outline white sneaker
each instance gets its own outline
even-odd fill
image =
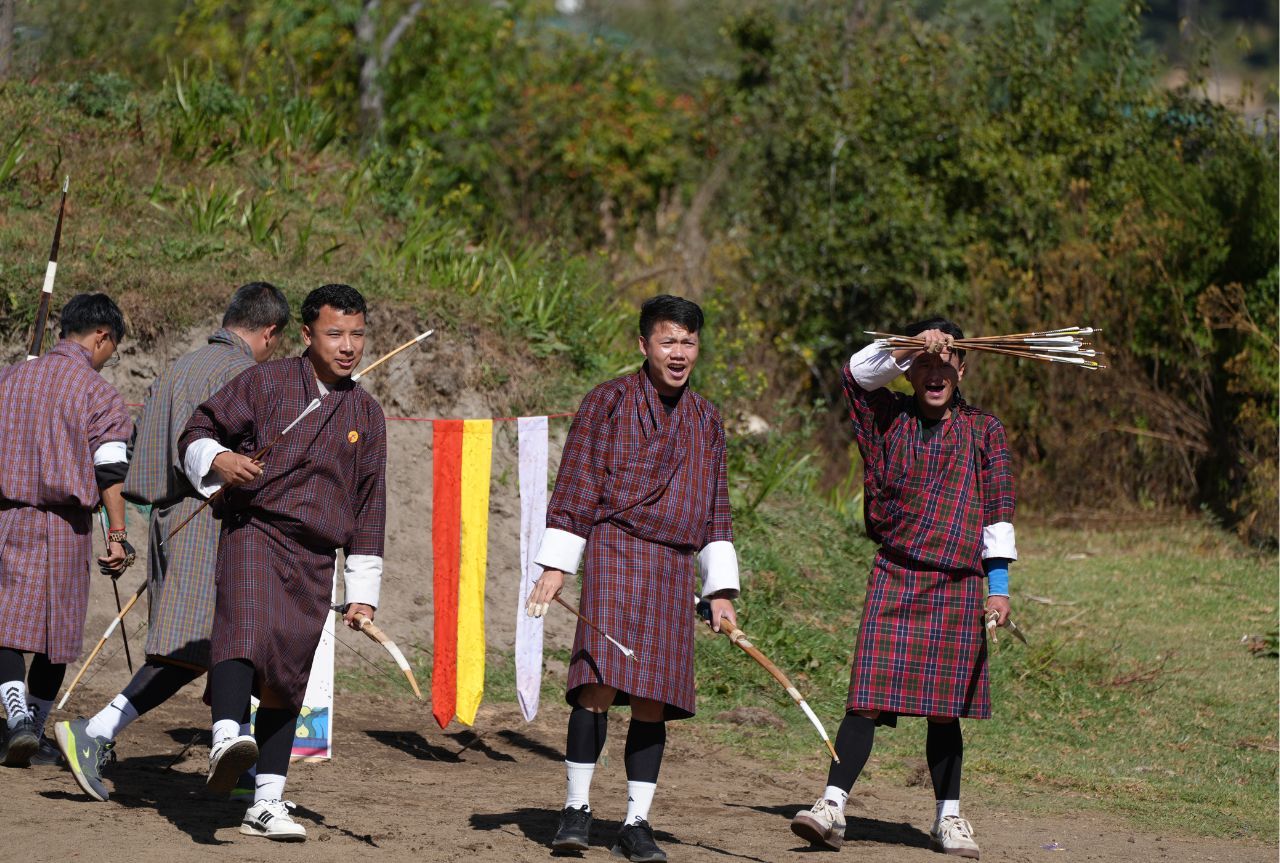
[[[799,812],[791,821],[791,829],[794,834],[816,846],[824,846],[832,850],[839,850],[844,840],[846,825],[844,814],[839,805],[820,797],[810,810]]]
[[[278,841],[298,842],[306,840],[306,832],[304,827],[292,819],[289,810],[294,809],[296,805],[290,801],[274,800],[264,800],[255,803],[247,810],[240,827],[240,834],[262,837]]]
[[[213,793],[224,796],[229,794],[234,788],[242,773],[257,762],[259,753],[257,743],[252,735],[239,735],[216,744],[211,748],[209,756],[209,770],[206,782],[207,788]]]
[[[930,833],[932,849],[943,853],[973,859],[979,859],[979,847],[975,841],[973,828],[967,820],[957,815],[947,815],[936,821]]]

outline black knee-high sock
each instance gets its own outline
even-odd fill
[[[666,723],[640,721],[632,718],[630,722],[625,747],[624,759],[626,775],[629,781],[656,783],[658,778],[666,741]]]
[[[835,743],[835,747],[841,763],[832,762],[829,769],[827,785],[839,787],[848,793],[865,766],[873,748],[875,728],[875,720],[853,712],[847,712],[839,728]]]
[[[51,701],[56,697],[64,679],[66,670],[66,663],[51,663],[45,653],[34,654],[27,678],[28,697]]]
[[[286,708],[265,708],[260,706],[256,713],[254,728],[256,741],[259,747],[259,758],[257,764],[258,775],[269,774],[287,776],[294,737],[298,711]]]
[[[198,678],[203,672],[153,660],[147,660],[130,681],[122,692],[140,716],[168,700],[184,686]]]
[[[219,661],[211,670],[209,683],[211,704],[211,713],[213,721],[228,720],[240,722],[246,711],[252,691],[254,672],[254,667],[249,661],[241,659]]]
[[[26,665],[23,653],[11,648],[0,647],[0,683],[19,682],[24,681],[26,677]]]
[[[926,758],[930,771],[936,800],[959,800],[960,792],[963,752],[963,739],[959,720],[946,723],[929,722],[926,741]]]
[[[605,744],[607,732],[607,712],[594,713],[581,706],[575,706],[571,711],[569,720],[565,754],[565,761],[586,764],[594,764],[598,759]]]

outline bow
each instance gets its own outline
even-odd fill
[[[60,701],[58,703],[56,709],[61,710],[89,666],[101,650],[116,628],[146,590],[149,581],[145,578],[130,599],[118,613],[106,630],[87,658]]]
[[[747,639],[744,632],[727,619],[722,618],[720,622],[720,630],[731,642],[739,647],[750,656],[776,679],[806,715],[818,732],[835,762],[841,762],[822,723],[784,673]],[[704,599],[697,602],[697,611],[707,625],[711,627],[711,611],[709,602]]]
[[[69,174],[64,179],[64,181],[56,225],[44,282],[28,350],[27,359],[34,359],[40,355],[54,283],[69,181]]]
[[[400,669],[405,675],[418,700],[422,699],[421,691],[410,665],[402,652],[390,638],[366,616],[358,613],[354,616],[361,632],[384,647]],[[348,605],[333,605],[333,610],[343,613],[347,611]]]

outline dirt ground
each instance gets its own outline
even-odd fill
[[[474,731],[453,724],[442,732],[431,720],[427,706],[385,697],[339,695],[336,706],[335,760],[327,764],[295,764],[286,795],[299,805],[294,815],[308,828],[308,842],[282,846],[236,831],[245,804],[209,798],[203,790],[209,716],[193,692],[184,692],[131,727],[118,742],[120,761],[107,777],[114,790],[108,803],[89,802],[66,772],[50,767],[0,770],[5,826],[10,837],[30,837],[11,847],[14,861],[123,860],[145,863],[223,859],[273,861],[349,861],[358,857],[389,861],[546,860],[563,792],[562,748],[565,707],[547,703],[534,723],[526,725],[513,705],[483,706]],[[824,778],[817,764],[785,772],[754,762],[745,753],[699,744],[693,729],[677,724],[672,729],[652,817],[659,841],[676,863],[874,859],[886,863],[934,860],[926,844],[933,808],[927,790],[870,781],[852,797],[846,847],[839,855],[808,850],[787,829],[791,814],[812,802]],[[986,861],[1219,861],[1273,863],[1277,850],[1260,844],[1142,833],[1100,814],[1041,817],[991,808],[975,799],[965,801]],[[592,793],[597,816],[591,850],[577,859],[605,860],[626,804],[620,745],[625,735],[625,713],[617,713]],[[75,700],[88,708],[106,702],[116,690],[96,685]]]

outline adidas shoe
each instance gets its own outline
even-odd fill
[[[280,800],[265,800],[254,803],[247,811],[240,826],[240,834],[263,837],[277,841],[296,842],[304,841],[306,837],[305,828],[291,818],[290,811],[296,807],[292,802]]]

